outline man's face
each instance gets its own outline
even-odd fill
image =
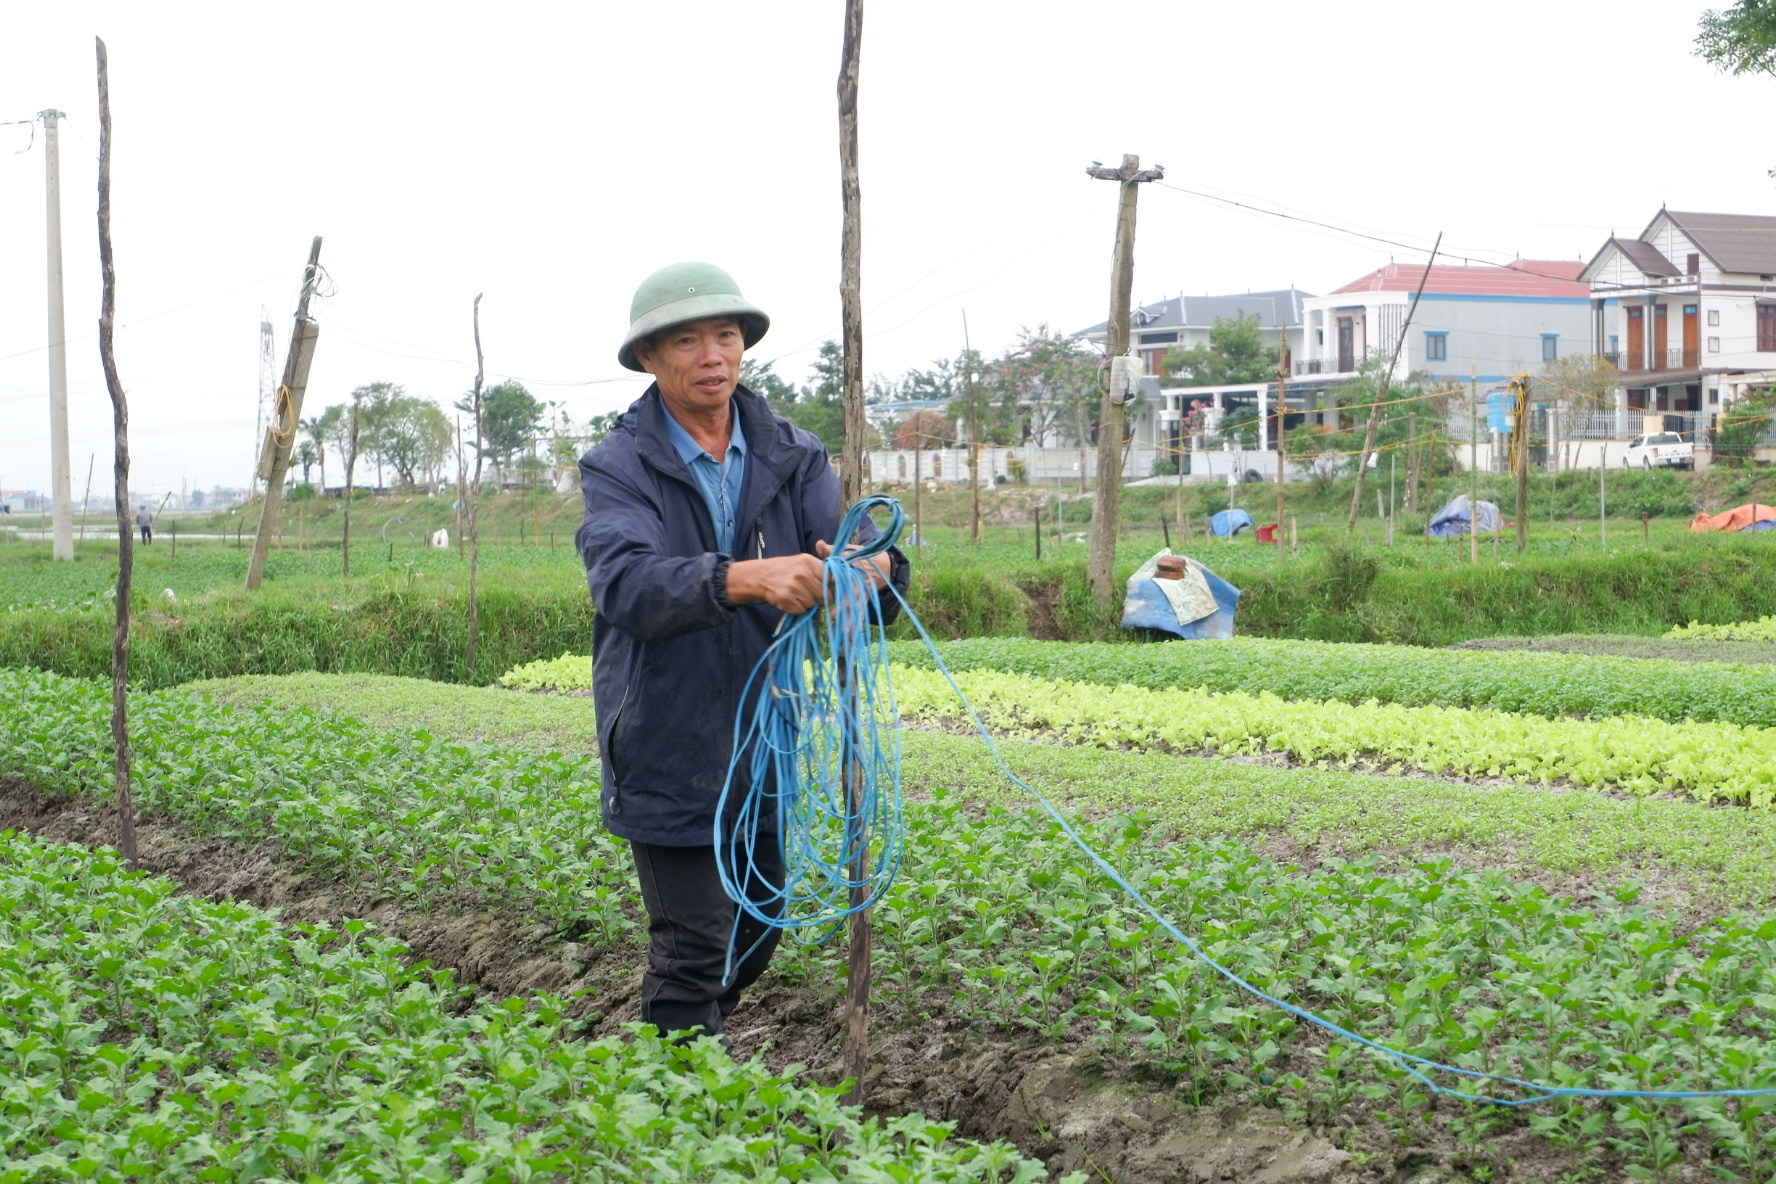
[[[731,317],[715,317],[675,325],[636,345],[636,359],[655,379],[669,410],[676,415],[703,417],[725,409],[737,385],[744,343],[742,323]]]

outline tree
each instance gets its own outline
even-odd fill
[[[1714,456],[1720,463],[1733,467],[1747,467],[1753,463],[1755,452],[1776,415],[1776,388],[1762,388],[1726,407],[1717,419],[1714,438]]]
[[[1016,404],[1008,400],[1006,387],[993,381],[978,351],[969,349],[959,354],[954,365],[954,392],[947,405],[948,417],[957,426],[956,439],[965,438],[972,443],[1008,443]]]
[[[1776,0],[1739,0],[1725,10],[1707,10],[1701,18],[1695,53],[1714,66],[1733,74],[1759,73],[1776,75]]]
[[[931,410],[920,410],[914,412],[892,430],[892,436],[895,448],[903,450],[927,449],[949,447],[953,439],[950,422],[942,413]]]
[[[774,372],[774,363],[757,361],[751,358],[743,358],[738,382],[747,389],[765,399],[775,413],[784,414],[796,403],[797,393],[794,387]]]
[[[1414,373],[1404,384],[1392,383],[1381,403],[1375,443],[1376,454],[1399,453],[1404,459],[1414,447],[1426,463],[1423,470],[1430,475],[1443,475],[1453,470],[1453,442],[1443,427],[1450,399],[1461,392],[1459,387],[1426,389],[1424,375]],[[1344,426],[1328,434],[1300,431],[1287,434],[1285,447],[1289,454],[1313,458],[1316,469],[1327,472],[1347,472],[1357,463],[1377,398],[1376,389],[1387,359],[1374,355],[1359,365],[1358,376],[1337,388],[1336,397]],[[1385,470],[1387,460],[1376,462]]]
[[[813,370],[815,382],[802,387],[795,400],[786,411],[778,411],[794,423],[817,436],[832,455],[840,455],[843,445],[843,362],[842,351],[837,341],[827,340],[821,344]]]
[[[614,430],[625,412],[613,411],[591,417],[586,426],[587,445],[588,449],[598,444]]]
[[[508,380],[483,391],[481,399],[480,447],[483,457],[503,471],[514,459],[531,451],[545,413],[545,405],[539,401],[519,382]],[[467,395],[455,404],[456,409],[474,414],[473,395]]]
[[[407,486],[417,485],[417,476],[422,471],[433,475],[450,453],[453,440],[453,429],[440,407],[433,401],[403,395],[388,401],[381,409],[379,454],[396,472],[398,481]]]
[[[304,439],[299,442],[297,449],[297,459],[303,469],[303,484],[307,485],[309,481],[310,471],[316,462],[318,456],[315,444],[310,439]]]
[[[1018,342],[988,367],[986,382],[994,391],[1009,433],[1012,425],[1021,421],[1021,438],[1041,447],[1070,436],[1066,442],[1082,446],[1090,440],[1099,399],[1101,360],[1095,352],[1077,338],[1050,332],[1045,324],[1021,330]]]
[[[1549,404],[1552,428],[1557,440],[1571,443],[1574,428],[1585,414],[1611,407],[1610,392],[1622,383],[1619,373],[1608,359],[1598,355],[1580,354],[1556,359],[1545,364],[1532,396],[1532,402]]]
[[[355,389],[350,396],[358,410],[359,449],[376,464],[378,489],[384,485],[382,470],[385,458],[384,437],[395,414],[394,404],[404,397],[404,388],[397,384],[385,382],[375,382]]]
[[[323,430],[320,416],[299,420],[299,428],[305,435],[313,451],[315,464],[320,468],[321,484],[324,491],[325,485],[326,436]],[[306,484],[308,476],[308,461],[304,459],[304,479]]]
[[[1267,381],[1276,375],[1279,359],[1279,347],[1265,344],[1259,315],[1242,313],[1230,317],[1217,317],[1211,326],[1208,346],[1169,349],[1162,360],[1162,386],[1204,386]]]

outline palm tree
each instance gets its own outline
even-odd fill
[[[308,437],[303,446],[305,453],[302,461],[304,468],[304,481],[307,482],[310,459],[306,454],[312,445],[312,460],[321,469],[321,489],[324,494],[325,487],[325,439],[321,416],[299,420],[299,427]]]

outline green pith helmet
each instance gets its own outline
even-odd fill
[[[645,279],[635,292],[631,309],[631,325],[617,356],[621,365],[630,370],[643,371],[633,349],[639,341],[668,326],[711,317],[730,316],[741,322],[745,347],[749,349],[764,336],[769,326],[769,317],[742,296],[736,283],[724,270],[704,262],[681,262],[662,268]]]

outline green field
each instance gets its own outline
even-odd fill
[[[1083,545],[1035,541],[1027,491],[994,491],[985,542],[967,541],[967,500],[930,494],[912,601],[1022,786],[1009,779],[921,642],[893,642],[910,848],[898,885],[875,911],[869,1114],[842,1107],[837,1054],[846,976],[843,948],[788,944],[732,1025],[737,1055],[665,1047],[632,1024],[644,922],[626,851],[598,825],[586,595],[562,498],[514,497],[491,513],[506,537],[481,554],[481,657],[467,665],[467,559],[402,541],[436,506],[354,505],[352,577],[345,577],[332,508],[313,504],[257,594],[240,589],[247,551],[229,539],[138,549],[130,727],[147,862],[198,891],[285,908],[286,916],[174,894],[172,880],[127,876],[112,857],[17,834],[0,841],[0,1029],[14,1057],[0,1069],[0,1180],[511,1179],[1177,1180],[1198,1164],[1232,1179],[1562,1181],[1776,1177],[1776,1096],[1666,1100],[1560,1098],[1513,1110],[1439,1096],[1390,1061],[1257,1000],[1178,944],[1160,917],[1254,986],[1380,1042],[1475,1072],[1614,1090],[1776,1089],[1776,649],[1752,623],[1775,612],[1776,539],[1689,536],[1682,511],[1730,492],[1725,479],[1611,473],[1615,494],[1661,508],[1611,525],[1607,549],[1574,518],[1537,524],[1528,555],[1378,535],[1373,517],[1347,539],[1335,490],[1305,490],[1299,555],[1237,539],[1189,549],[1246,592],[1235,642],[1154,644],[1122,634],[1085,591]],[[41,544],[0,540],[0,798],[10,826],[84,844],[115,842],[109,670],[115,552],[89,540],[75,564],[52,564]],[[1177,529],[1175,491],[1129,490],[1121,555],[1125,572]],[[1150,915],[1084,854],[1032,788],[1154,906]]]

